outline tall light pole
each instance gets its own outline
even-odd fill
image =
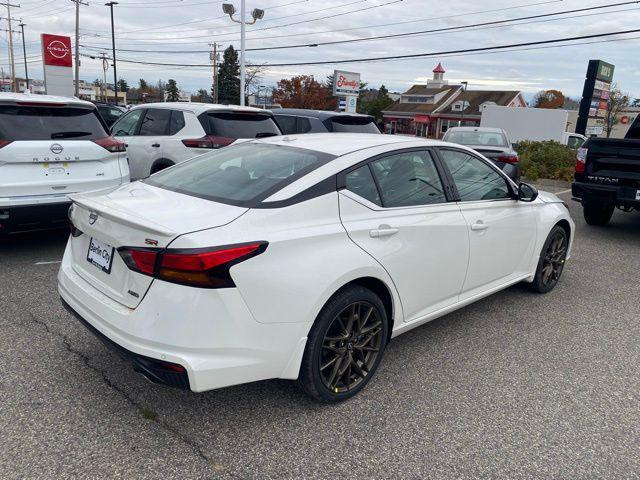
[[[21,29],[22,40],[23,52],[24,62],[25,72],[26,88],[26,92],[30,91],[29,90],[29,79],[27,63],[26,51],[24,34],[24,30],[25,24],[21,22],[19,26]]]
[[[461,83],[463,86],[463,93],[462,108],[462,112],[461,119],[459,123],[459,126],[463,126],[465,108],[466,108],[465,102],[466,94],[468,83],[467,81],[462,81]]]
[[[88,6],[89,4],[80,0],[70,0],[75,3],[75,22],[76,20],[75,29],[75,64],[74,68],[75,72],[75,91],[74,93],[77,98],[79,95],[79,68],[80,64],[79,53],[79,18],[80,6],[83,5]]]
[[[254,24],[258,20],[264,18],[264,10],[260,9],[254,9],[251,14],[253,20],[249,22],[246,21],[246,13],[245,0],[241,0],[241,5],[240,20],[236,19],[232,16],[236,13],[235,8],[232,4],[225,3],[222,5],[224,13],[229,15],[232,21],[241,24],[241,44],[240,67],[240,105],[245,107],[245,84],[246,80],[245,57],[245,26]]]
[[[119,4],[115,1],[111,1],[105,4],[105,5],[110,7],[111,21],[112,46],[113,67],[114,73],[114,101],[115,105],[118,105],[118,87],[117,80],[116,57],[115,41],[114,28],[114,19],[113,6]]]

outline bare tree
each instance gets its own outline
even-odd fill
[[[245,87],[245,96],[249,94],[249,92],[257,90],[256,86],[257,87],[262,81],[264,71],[266,70],[267,64],[262,64],[258,65],[254,65],[246,68]]]
[[[607,102],[607,109],[605,117],[605,129],[606,137],[609,138],[615,125],[619,123],[619,114],[627,108],[630,104],[630,98],[629,94],[621,92],[617,84],[613,84],[611,89],[609,98]]]

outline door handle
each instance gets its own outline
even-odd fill
[[[479,221],[471,225],[471,230],[476,231],[482,231],[488,229],[488,225],[485,224],[481,221]]]
[[[161,146],[160,145],[159,143],[155,143],[150,146],[157,148]]]
[[[369,234],[371,238],[379,238],[384,237],[391,236],[399,232],[399,229],[386,226],[384,227],[381,226],[381,228],[370,230]]]

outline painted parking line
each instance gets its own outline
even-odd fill
[[[46,265],[57,264],[61,263],[61,260],[57,260],[53,261],[47,261],[35,262],[35,265]]]
[[[571,192],[573,190],[569,189],[566,189],[555,193],[555,195],[559,195]]]

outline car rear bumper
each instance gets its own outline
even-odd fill
[[[640,208],[639,189],[633,187],[621,186],[600,185],[581,182],[573,182],[572,187],[572,195],[574,199],[582,202],[587,198],[603,202],[611,203],[622,206],[626,206]]]
[[[46,203],[36,205],[14,206],[2,206],[0,203],[0,233],[13,233],[43,229],[54,228],[59,228],[67,225],[67,213],[71,202],[66,197],[56,202]]]
[[[260,324],[254,318],[236,288],[210,290],[188,287],[155,280],[139,305],[133,310],[104,295],[76,273],[71,262],[70,252],[67,248],[58,276],[58,290],[65,306],[69,309],[122,356],[131,362],[138,371],[154,381],[184,388],[197,392],[271,378],[297,378],[301,358],[310,325],[301,323]],[[178,365],[186,369],[186,380],[172,383],[156,372],[167,363]]]

